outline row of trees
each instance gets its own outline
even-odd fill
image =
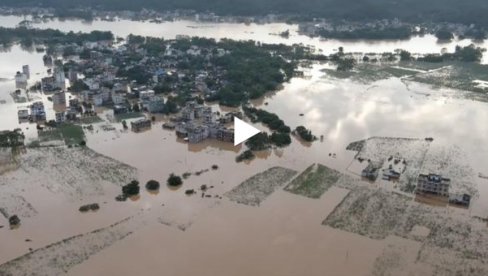
[[[464,47],[456,46],[454,53],[445,53],[441,55],[437,54],[429,54],[419,58],[418,61],[431,62],[441,62],[450,61],[473,62],[480,62],[486,49],[478,47],[474,45],[470,45]]]
[[[48,29],[31,29],[23,27],[13,28],[8,28],[0,27],[0,45],[7,47],[15,43],[21,43],[22,46],[26,47],[30,47],[36,44],[52,45],[57,44],[64,44],[75,43],[81,46],[83,42],[91,42],[113,40],[114,36],[111,32],[99,31],[93,31],[89,33],[85,33],[77,32],[79,33],[71,32],[65,33],[58,30]]]
[[[250,118],[253,123],[261,122],[271,129],[271,130],[283,133],[290,133],[291,131],[290,127],[285,124],[284,121],[279,118],[276,114],[260,109],[248,106],[243,106],[243,110],[247,117]]]
[[[398,40],[405,39],[409,39],[414,33],[410,27],[406,26],[402,26],[400,27],[393,27],[379,28],[381,27],[363,28],[356,29],[349,31],[339,31],[323,29],[318,30],[317,34],[322,37],[326,38],[337,39],[349,39],[353,40],[360,39],[373,40],[394,39]]]
[[[122,187],[122,194],[116,197],[117,202],[118,201],[124,201],[128,198],[130,197],[139,195],[140,191],[139,181],[135,180],[132,180],[131,182],[123,186]],[[181,177],[172,174],[168,177],[167,184],[170,186],[179,186],[183,184]],[[155,180],[150,180],[146,183],[145,188],[149,191],[155,191],[159,190],[160,186],[159,182]]]
[[[279,147],[283,147],[289,145],[291,141],[290,133],[291,131],[290,127],[285,124],[276,114],[268,112],[264,110],[251,107],[247,106],[243,106],[243,110],[248,118],[249,118],[254,122],[260,122],[264,124],[274,132],[270,135],[264,132],[258,134],[252,137],[246,142],[246,146],[252,150],[263,150],[269,148],[272,144]]]
[[[138,1],[126,0],[86,0],[82,2],[75,0],[37,0],[36,5],[64,10],[63,15],[68,9],[91,7],[96,9],[117,10],[139,10],[143,8],[154,9],[163,11],[179,9],[194,10],[201,12],[210,11],[227,15],[262,15],[272,13],[276,13],[297,15],[298,20],[309,19],[315,17],[322,17],[343,20],[375,20],[388,18],[392,19],[397,18],[404,21],[410,21],[416,23],[429,21],[440,22],[450,22],[468,24],[475,24],[488,27],[488,18],[485,13],[488,8],[488,2],[484,0],[471,0],[467,1],[449,0],[404,0],[400,1],[382,0],[303,0],[299,1],[293,0],[236,0],[232,1],[224,0],[142,0]],[[33,0],[3,0],[2,5],[15,7],[33,5]],[[85,13],[80,15],[86,17]]]

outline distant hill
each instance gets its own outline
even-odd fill
[[[406,21],[416,22],[437,21],[470,24],[476,24],[488,27],[488,1],[484,0],[136,0],[10,0],[1,0],[0,6],[41,6],[62,9],[91,6],[103,9],[115,10],[138,10],[145,8],[159,10],[190,9],[201,11],[210,11],[224,15],[257,15],[275,13],[300,15],[307,18],[316,17],[341,18],[351,20],[358,20],[396,18]]]

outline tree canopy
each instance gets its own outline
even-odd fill
[[[179,186],[183,184],[183,182],[180,176],[178,176],[172,173],[168,178],[167,180],[167,184],[174,187]]]

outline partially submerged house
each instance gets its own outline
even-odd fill
[[[362,177],[367,179],[371,181],[375,181],[377,179],[379,172],[380,169],[382,165],[375,162],[370,161],[365,169],[362,170],[361,175]]]
[[[393,169],[385,169],[383,172],[383,174],[382,179],[385,180],[391,181],[395,181],[399,179],[401,175],[402,174],[398,172]]]
[[[131,122],[131,130],[135,132],[138,132],[142,130],[151,128],[152,122],[148,119],[141,119]]]
[[[454,194],[449,196],[449,203],[463,206],[468,207],[469,207],[471,199],[471,196],[468,194]]]
[[[432,194],[444,197],[449,197],[450,179],[442,177],[441,175],[434,174],[420,174],[418,178],[417,187],[416,192],[422,194]]]
[[[35,102],[30,106],[31,120],[34,121],[45,121],[46,119],[46,114],[43,102],[42,102],[38,101],[40,102]]]

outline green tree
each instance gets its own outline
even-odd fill
[[[146,184],[146,189],[151,191],[158,190],[160,187],[160,183],[158,181],[154,180],[149,180]]]
[[[412,60],[412,57],[410,52],[403,50],[401,50],[400,55],[400,60],[403,61],[408,61]]]
[[[439,30],[435,33],[435,36],[440,40],[449,41],[453,39],[454,37],[453,33],[448,30],[444,28],[443,28]]]
[[[167,180],[167,184],[170,186],[174,186],[173,187],[182,185],[183,183],[182,178],[179,176],[175,175],[172,173],[171,173]]]
[[[123,186],[122,189],[122,194],[127,197],[132,196],[138,195],[140,190],[139,183],[137,180],[133,180],[128,184]]]

